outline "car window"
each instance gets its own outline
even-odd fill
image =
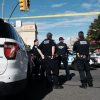
[[[100,56],[100,53],[95,54],[98,56]]]
[[[19,42],[21,47],[24,49],[25,48],[24,43],[22,39],[17,32],[13,26],[9,26],[12,27],[11,29],[14,34],[14,39]]]
[[[13,38],[11,32],[10,33],[10,28],[8,24],[4,23],[2,24],[0,24],[0,38]]]
[[[14,28],[14,27],[7,23],[3,23],[5,24],[0,24],[0,38],[8,38],[13,39],[19,42],[20,42],[18,35],[18,34]]]
[[[14,28],[14,27],[10,25],[10,29],[12,30],[10,30],[12,34],[13,38],[14,39],[19,42],[20,42],[20,40],[19,36],[17,32]]]
[[[21,45],[24,49],[25,48],[25,44],[22,38],[19,36]]]

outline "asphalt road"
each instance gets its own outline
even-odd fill
[[[32,82],[30,84],[27,89],[20,93],[14,96],[4,97],[2,98],[5,100],[23,100],[21,99],[26,100],[100,100],[100,68],[93,68],[91,71],[92,75],[94,79],[94,87],[90,88],[89,86],[87,89],[83,89],[79,87],[80,83],[79,75],[77,71],[71,70],[71,72],[73,76],[71,81],[66,81],[65,75],[65,71],[64,70],[60,70],[60,81],[62,84],[64,88],[62,89],[52,89],[52,88],[47,86],[47,84],[45,80],[36,80],[33,78]]]

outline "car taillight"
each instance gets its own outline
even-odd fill
[[[9,42],[5,42],[4,47],[4,53],[6,58],[10,60],[11,59],[15,59],[16,57],[17,52],[19,48],[18,44],[17,43]]]

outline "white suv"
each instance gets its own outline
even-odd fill
[[[20,89],[22,85],[22,87],[26,84],[24,80],[22,83],[22,80],[27,79],[27,73],[29,73],[28,70],[29,68],[28,57],[24,43],[22,39],[18,34],[12,25],[9,25],[11,24],[4,22],[1,18],[0,20],[0,87],[1,89],[0,90],[0,94],[2,93],[5,94],[6,90],[7,89],[7,90],[10,92],[14,92],[13,89],[17,89],[19,87]],[[7,88],[5,90],[2,88]],[[2,90],[2,89],[4,90],[2,91],[4,92],[1,92]]]

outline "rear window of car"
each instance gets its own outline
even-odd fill
[[[10,28],[9,24],[5,23],[1,23],[3,24],[0,24],[0,38],[12,38],[11,28]]]
[[[13,26],[7,23],[4,23],[0,24],[0,38],[8,38],[13,39],[20,42],[19,37],[17,32]]]

